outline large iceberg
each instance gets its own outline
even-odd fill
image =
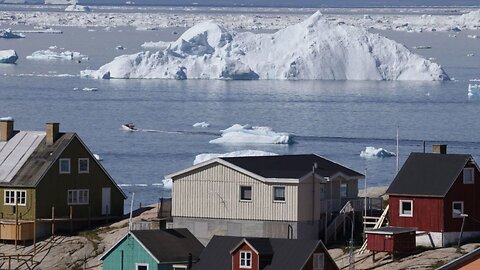
[[[181,79],[277,79],[354,80],[445,80],[450,78],[439,65],[411,52],[403,45],[376,34],[371,33],[366,29],[343,24],[326,20],[320,12],[316,13],[304,21],[273,33],[233,33],[212,21],[200,23],[189,29],[177,40],[168,44],[168,48],[155,52],[146,51],[130,55],[122,55],[96,70],[86,70],[81,72],[82,76],[98,78],[158,78]]]
[[[366,149],[361,151],[360,156],[366,158],[380,157],[382,158],[387,157],[391,157],[395,156],[395,153],[389,151],[383,148],[377,148],[369,146],[365,148]]]
[[[205,161],[220,157],[235,157],[256,156],[270,156],[277,155],[276,153],[266,152],[267,151],[253,150],[238,150],[240,151],[236,151],[225,153],[205,153],[197,155],[194,160],[193,165],[195,165]]]
[[[254,126],[236,124],[222,131],[221,137],[216,139],[211,140],[210,143],[223,144],[290,144],[294,142],[292,137],[293,136],[287,133],[279,133],[272,130],[272,128],[268,127]]]
[[[13,64],[17,61],[18,57],[17,52],[16,54],[15,50],[9,49],[11,50],[0,50],[0,63],[4,63]]]

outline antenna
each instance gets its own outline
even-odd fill
[[[131,201],[130,211],[129,222],[129,231],[133,230],[132,229],[132,214],[133,210],[134,194],[135,194],[133,191]]]
[[[398,174],[399,168],[399,126],[397,126],[396,143],[396,171]]]

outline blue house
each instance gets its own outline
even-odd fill
[[[108,270],[124,270],[128,269],[141,270],[172,270],[189,269],[192,263],[198,261],[199,256],[205,247],[190,233],[189,229],[168,229],[166,230],[146,230],[130,231],[121,239],[116,243],[100,258],[103,262],[103,269]]]

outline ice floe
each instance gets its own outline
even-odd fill
[[[16,33],[14,32],[10,29],[3,29],[5,30],[0,30],[0,38],[11,39],[21,38],[25,38],[25,35],[21,33]]]
[[[70,12],[90,12],[90,7],[81,5],[73,4],[68,6],[65,9],[65,11]]]
[[[193,127],[200,128],[206,128],[210,126],[210,123],[204,122],[200,122],[193,124]]]
[[[33,52],[32,54],[26,57],[27,59],[38,60],[89,60],[88,56],[82,54],[78,52],[66,50],[67,51],[57,51],[49,49],[45,50],[41,50]]]
[[[18,57],[17,52],[16,54],[15,50],[10,49],[8,50],[0,50],[0,63],[14,64],[17,61]]]
[[[253,150],[238,150],[240,151],[236,151],[227,153],[205,153],[197,155],[194,160],[193,165],[209,160],[220,157],[234,157],[255,156],[270,156],[277,155],[276,153],[266,152],[267,151]]]
[[[365,150],[361,151],[360,156],[365,158],[382,157],[391,157],[395,156],[395,153],[394,153],[382,148],[368,147],[366,147]]]
[[[173,183],[172,179],[164,179],[162,180],[163,186],[166,189],[172,189],[173,185]]]
[[[94,156],[96,160],[101,161],[104,159],[99,155],[97,154],[93,154],[93,156]]]
[[[224,79],[243,80],[266,79],[311,80],[424,80],[429,81],[450,79],[440,65],[411,52],[403,45],[362,28],[350,26],[326,20],[319,11],[304,21],[273,33],[258,34],[249,32],[235,33],[212,21],[202,22],[189,29],[175,41],[170,43],[166,49],[152,53],[148,51],[129,55],[118,56],[111,62],[104,65],[97,70],[86,70],[81,72],[81,76],[96,78],[156,78],[179,79]]]
[[[8,117],[0,117],[0,121],[14,121],[14,118],[10,116],[6,116]]]
[[[210,143],[221,144],[290,144],[294,142],[292,135],[288,133],[278,132],[273,131],[271,127],[254,126],[236,124],[222,131],[221,137],[216,139],[211,140]]]
[[[468,91],[467,95],[470,96],[480,96],[480,84],[468,84]]]

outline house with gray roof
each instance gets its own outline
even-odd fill
[[[129,269],[136,270],[174,270],[191,269],[192,264],[198,261],[200,254],[205,247],[190,233],[188,229],[180,228],[178,229],[154,230],[134,230],[130,231],[103,254],[101,258],[103,265],[102,269],[107,270]]]
[[[417,245],[438,246],[447,246],[453,244],[457,244],[460,236],[464,239],[475,237],[480,237],[480,195],[480,172],[476,162],[470,154],[446,154],[446,146],[434,145],[434,153],[411,153],[386,192],[389,196],[389,226],[416,228],[417,232]]]
[[[205,245],[215,233],[219,235],[291,238],[306,239],[318,239],[323,236],[325,225],[335,211],[339,211],[346,202],[358,199],[358,180],[364,177],[361,173],[318,155],[309,154],[303,155],[258,156],[254,157],[225,157],[212,159],[166,176],[167,179],[172,179],[172,209],[173,227],[188,228]]]
[[[247,269],[270,270],[281,270],[285,269],[294,270],[338,270],[338,267],[327,251],[321,240],[310,240],[290,239],[268,238],[241,237],[227,236],[214,236],[201,254],[198,262],[194,264],[192,270],[236,270]]]
[[[122,217],[123,213],[125,195],[76,133],[60,132],[58,123],[46,123],[46,131],[20,131],[14,129],[14,121],[10,119],[2,119],[0,123],[0,240],[30,240],[53,233],[60,230],[74,230],[81,227]]]

